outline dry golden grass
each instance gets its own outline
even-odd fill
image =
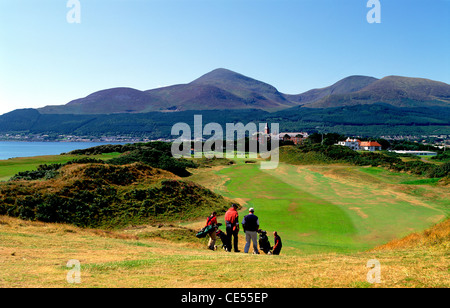
[[[417,233],[413,233],[403,238],[392,241],[386,244],[376,248],[376,250],[393,250],[406,249],[428,247],[437,247],[442,246],[441,248],[445,249],[450,251],[450,219],[448,219],[428,229],[423,232]]]
[[[77,228],[69,225],[25,221],[0,215],[0,287],[105,287],[109,288],[124,287],[172,287],[181,288],[209,286],[213,277],[215,287],[272,287],[277,288],[294,287],[450,287],[448,236],[448,221],[423,234],[423,240],[435,238],[431,233],[443,239],[441,243],[428,245],[418,241],[403,240],[408,242],[399,249],[392,247],[379,249],[368,252],[345,255],[332,253],[316,255],[286,255],[274,256],[237,253],[227,253],[223,251],[208,251],[204,243],[188,242],[176,242],[155,238],[143,238],[140,234],[161,228],[158,226],[146,226],[129,228],[118,232]],[[70,269],[65,266],[70,259],[80,260],[81,266],[81,284],[71,284],[67,282],[66,275]],[[381,265],[381,284],[370,284],[366,278],[369,270],[366,266],[369,259],[377,259]],[[160,227],[168,232],[172,227]],[[242,250],[244,241],[241,236],[240,245]]]
[[[26,187],[27,189],[36,193],[55,193],[59,191],[64,187],[70,186],[75,182],[81,180],[89,179],[91,177],[87,173],[87,171],[93,168],[115,169],[119,172],[127,172],[135,177],[135,182],[129,187],[133,187],[139,185],[152,185],[166,179],[178,180],[181,178],[172,173],[161,169],[154,168],[140,163],[134,163],[129,165],[117,166],[112,166],[104,164],[71,164],[64,166],[60,169],[60,175],[52,179],[44,180],[35,180],[31,181],[25,180],[19,180],[7,183],[8,186],[17,189],[21,187]]]
[[[137,182],[143,182],[150,184],[157,182],[162,179],[179,179],[181,178],[170,172],[160,169],[148,166],[141,163],[134,163],[126,165],[117,166],[104,164],[94,164],[73,164],[62,167],[60,173],[62,174],[54,181],[65,184],[68,181],[80,180],[82,179],[89,178],[87,171],[94,168],[113,169],[120,171],[121,170],[135,176]]]

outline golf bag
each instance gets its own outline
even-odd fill
[[[199,231],[198,232],[196,235],[197,238],[204,238],[212,231],[216,228],[220,227],[223,224],[219,223],[218,224],[210,225],[206,226]]]
[[[262,250],[265,254],[269,254],[272,248],[270,244],[269,240],[267,236],[267,232],[263,230],[259,229],[257,232],[259,233],[259,242],[260,250]]]
[[[205,238],[215,227],[215,225],[211,225],[207,226],[203,228],[199,231],[198,232],[196,235],[197,238]]]
[[[222,247],[224,250],[228,250],[227,239],[227,237],[225,233],[219,229],[216,232],[216,236],[219,237],[222,243]]]

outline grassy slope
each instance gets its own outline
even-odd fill
[[[243,165],[221,171],[221,173],[231,179],[226,186],[230,197],[239,197],[247,201],[247,207],[254,207],[262,228],[270,232],[277,231],[282,235],[285,245],[304,251],[315,251],[340,250],[351,245],[353,237],[356,231],[348,215],[343,211],[329,202],[280,180],[268,172],[262,172],[257,164]],[[245,211],[240,216],[247,215]]]
[[[391,182],[395,179],[389,178],[389,172],[385,172],[386,175],[377,177],[368,175],[363,172],[364,168],[345,166],[298,167],[282,166],[292,175],[282,178],[293,186],[306,191],[337,206],[348,214],[357,231],[355,242],[366,243],[369,247],[406,234],[414,230],[421,230],[441,220],[448,215],[448,200],[445,208],[445,196],[435,196],[430,201],[417,194],[410,187]],[[394,181],[401,181],[409,176],[404,177],[400,176]],[[279,169],[275,174],[279,177]],[[441,193],[445,193],[444,188]]]
[[[289,246],[284,253],[295,254],[299,251],[308,253],[327,252],[348,252],[368,249],[417,230],[422,230],[450,215],[449,193],[445,188],[426,185],[411,185],[399,184],[405,181],[418,178],[409,175],[392,173],[379,168],[367,168],[347,166],[297,166],[282,164],[275,170],[260,171],[258,164],[245,164],[241,163],[234,166],[192,178],[204,184],[212,179],[221,185],[211,188],[230,197],[240,199],[249,207],[254,207],[260,219],[261,227],[271,232],[276,230],[283,235],[283,241]],[[244,210],[240,216],[246,215]]]

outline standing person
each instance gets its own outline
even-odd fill
[[[216,228],[213,228],[209,233],[210,240],[209,241],[208,245],[208,249],[213,250],[215,250],[216,234]],[[214,226],[217,225],[217,216],[216,218],[217,213],[215,212],[213,212],[207,219],[206,226],[210,226],[210,225]]]
[[[231,208],[225,213],[226,230],[227,236],[227,244],[228,252],[231,252],[232,242],[232,236],[233,238],[233,242],[234,250],[235,252],[239,252],[238,247],[238,243],[239,221],[239,216],[237,210],[238,206],[237,204],[233,204]]]
[[[282,247],[282,244],[280,236],[278,235],[276,231],[273,233],[274,237],[274,241],[275,245],[273,247],[273,255],[279,255]]]
[[[258,217],[254,214],[254,210],[255,209],[251,208],[249,210],[249,214],[245,216],[242,222],[243,228],[246,235],[246,242],[244,250],[245,253],[248,253],[250,246],[251,242],[253,242],[253,253],[255,254],[259,254],[258,248],[257,235],[257,231],[259,228],[259,221]]]

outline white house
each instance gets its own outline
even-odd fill
[[[381,151],[382,147],[378,142],[374,141],[362,141],[364,142],[360,142],[360,146],[362,150],[371,151]]]
[[[353,150],[359,150],[361,149],[360,145],[361,141],[357,139],[354,139],[348,138],[344,141],[339,141],[338,144],[339,145],[348,147]]]
[[[344,141],[339,141],[338,144],[339,145],[348,147],[353,150],[378,151],[382,151],[382,147],[378,142],[374,141],[361,141],[358,139],[354,139],[348,138]]]

